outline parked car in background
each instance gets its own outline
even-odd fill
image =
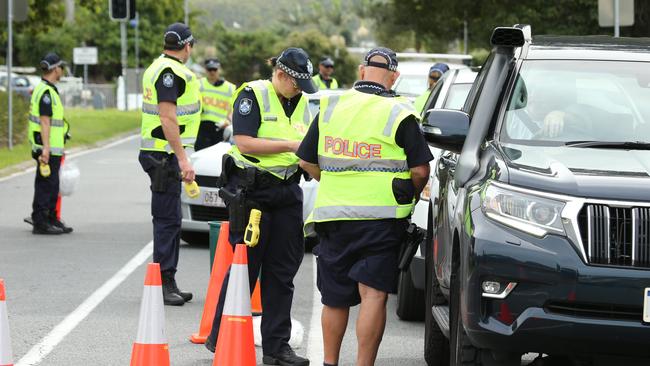
[[[425,316],[425,260],[424,256],[426,241],[422,241],[408,268],[404,269],[401,273],[398,285],[398,299],[396,313],[401,320],[423,320]],[[424,106],[424,110],[444,108],[449,109],[461,109],[466,99],[477,73],[468,68],[456,68],[448,71],[443,75],[431,92]],[[429,201],[436,207],[438,195],[436,178],[433,173],[440,157],[441,149],[430,146],[434,159],[431,163],[431,175],[428,183],[415,207],[411,221],[423,230],[427,230],[429,219]]]
[[[470,62],[472,57],[468,55],[420,54],[398,53],[399,61],[398,68],[400,75],[392,89],[398,94],[413,100],[420,95],[428,90],[428,77],[431,66],[437,62],[446,62],[450,69],[469,68],[463,62]]]
[[[626,365],[650,363],[650,138],[650,40],[599,37],[532,37],[529,25],[495,29],[490,40],[494,48],[473,85],[462,111],[437,108],[426,112],[423,127],[428,142],[444,150],[435,171],[439,187],[439,207],[433,208],[426,251],[426,286],[425,359],[428,365],[489,365],[520,366],[522,353],[533,352],[562,358],[563,365]]]
[[[196,173],[196,181],[202,191],[199,197],[193,199],[188,197],[183,190],[181,198],[182,220],[181,238],[188,243],[207,243],[207,235],[209,231],[208,221],[219,221],[228,220],[228,212],[223,201],[218,195],[217,185],[221,171],[222,156],[231,149],[231,142],[222,142],[210,147],[193,153],[190,158]],[[300,185],[303,190],[303,219],[306,219],[313,208],[319,183],[313,179],[308,181],[302,179]],[[308,98],[309,107],[313,117],[318,113],[321,96],[335,95],[343,93],[342,88],[333,90],[325,90],[312,94],[305,94]],[[307,239],[307,248],[315,246],[314,239]]]
[[[11,75],[12,87],[14,92],[26,98],[26,99],[30,99],[33,90],[36,84],[32,84],[32,82],[26,75],[22,75],[13,73]],[[0,72],[0,86],[4,92],[6,91],[8,86],[8,80],[9,78],[7,72]]]

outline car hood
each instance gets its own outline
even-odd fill
[[[581,197],[635,201],[650,201],[650,151],[638,150],[625,150],[555,146],[551,147],[508,144],[502,144],[501,149],[508,168],[508,179],[510,184],[551,192]]]
[[[195,170],[196,175],[211,176],[218,176],[221,174],[222,156],[230,150],[231,144],[227,142],[220,142],[220,143],[193,153],[190,158]]]

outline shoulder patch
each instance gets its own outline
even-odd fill
[[[238,110],[241,115],[247,115],[251,112],[252,108],[252,100],[248,98],[241,98]]]
[[[163,85],[168,88],[171,88],[174,84],[174,75],[171,73],[166,73],[162,75],[163,81]]]
[[[49,94],[44,94],[42,97],[42,102],[46,104],[51,104],[51,99]]]

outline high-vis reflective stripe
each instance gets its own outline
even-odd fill
[[[65,124],[64,120],[58,119],[50,119],[50,126],[55,127],[63,127],[66,125]],[[41,124],[41,122],[40,118],[32,115],[28,116],[29,121],[30,121],[39,125]]]
[[[409,106],[402,104],[398,104],[394,105],[391,111],[383,132],[384,136],[390,136],[392,131],[393,126],[397,119],[397,118],[403,110],[414,111],[412,110],[414,109]]]
[[[202,113],[204,114],[216,116],[217,117],[226,118],[227,116],[228,115],[217,112],[213,111],[208,111],[204,110]]]
[[[212,89],[205,88],[202,84],[200,91],[201,90],[202,93],[211,93],[220,95],[228,97],[231,97],[232,95],[232,88],[229,88],[229,91],[224,91]]]
[[[50,154],[53,155],[63,155],[64,151],[64,148],[52,147],[50,147]],[[36,145],[32,147],[32,151],[35,151],[42,148],[42,146],[40,145]]]
[[[403,160],[379,159],[353,159],[333,158],[320,155],[318,157],[318,163],[321,170],[333,172],[353,171],[366,172],[374,171],[385,172],[405,172],[409,171],[407,162]]]
[[[313,219],[316,221],[322,221],[346,219],[376,219],[396,217],[398,209],[398,206],[326,206],[314,208]]]
[[[223,309],[224,316],[251,316],[250,286],[247,280],[248,278],[248,272],[247,265],[237,264],[232,264],[230,271],[230,281],[228,285],[228,293],[227,293]],[[235,292],[230,293],[231,289]]]
[[[336,106],[339,100],[339,96],[337,94],[336,96],[332,96],[328,98],[328,103],[323,119],[323,123],[329,123],[329,122]]]
[[[288,166],[272,166],[264,167],[264,169],[284,179],[290,177],[298,171],[299,165],[294,165]],[[235,159],[235,164],[241,168],[252,167],[259,167],[245,159]]]
[[[303,122],[307,125],[309,125],[311,122],[311,115],[308,105],[305,109],[304,107],[303,120]]]
[[[263,102],[263,111],[267,113],[269,113],[271,108],[270,103],[269,91],[267,87],[264,84],[260,83],[259,87],[258,87],[261,93],[262,98]]]
[[[176,115],[181,116],[194,114],[200,112],[201,104],[197,102],[193,104],[188,105],[176,106]],[[159,108],[157,104],[143,103],[142,106],[142,112],[146,114],[159,115]]]
[[[146,149],[154,148],[156,144],[157,139],[150,139],[142,138],[141,141],[140,147]],[[181,138],[181,143],[185,145],[189,145],[194,144],[194,143],[196,139],[194,138]],[[166,152],[171,152],[172,150],[171,145],[170,147],[168,143],[165,147]]]

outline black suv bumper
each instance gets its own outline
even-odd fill
[[[555,354],[605,354],[635,356],[650,356],[650,326],[642,322],[644,288],[650,287],[650,269],[639,269],[590,266],[584,263],[575,247],[564,237],[552,235],[539,239],[491,221],[479,209],[472,212],[473,232],[470,241],[463,249],[465,263],[462,284],[463,305],[462,314],[468,335],[474,344],[481,348],[512,352],[537,352]],[[502,282],[517,282],[517,287],[504,299],[485,298],[482,294],[481,283],[486,280],[496,280]]]

